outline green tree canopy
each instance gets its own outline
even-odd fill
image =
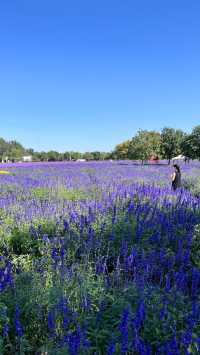
[[[0,138],[0,159],[1,159],[7,155],[8,155],[9,145],[3,138]]]
[[[194,158],[195,158],[200,160],[200,125],[199,125],[195,127],[194,128],[192,132],[191,137],[190,143],[191,141],[191,147],[193,154]]]
[[[161,138],[160,137],[160,133],[154,131],[140,130],[138,132],[132,139],[129,146],[128,155],[130,159],[139,159],[143,162],[142,163],[146,160],[147,160],[153,155],[159,155],[160,149]]]
[[[168,164],[170,164],[170,160],[175,156],[181,153],[181,145],[183,140],[185,136],[185,133],[181,130],[174,130],[176,129],[166,127],[165,129],[164,127],[161,133],[161,149],[162,157],[166,159],[168,159]]]
[[[121,143],[116,146],[114,152],[113,152],[114,154],[116,159],[127,159],[128,157],[130,145],[130,141],[128,140],[126,141],[125,141]]]

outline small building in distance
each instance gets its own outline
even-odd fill
[[[28,156],[23,156],[22,159],[23,162],[32,162],[32,156],[30,155],[26,155]]]
[[[75,161],[80,162],[86,162],[86,159],[78,159]]]

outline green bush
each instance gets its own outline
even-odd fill
[[[65,189],[67,188],[61,187],[59,189],[54,191],[55,198],[56,198],[60,199],[73,201],[82,200],[86,199],[86,192],[85,192],[81,190],[75,189],[69,190]]]
[[[67,200],[74,201],[86,199],[87,195],[84,191],[77,189],[68,190],[63,186],[59,186],[59,187],[52,189],[50,189],[42,187],[31,189],[31,196],[36,199],[42,201],[54,199],[55,200]]]
[[[184,177],[182,180],[182,186],[187,190],[194,196],[196,197],[200,197],[200,177]]]
[[[50,191],[49,189],[40,187],[41,188],[35,188],[31,190],[31,194],[33,197],[34,198],[40,200],[45,200],[49,199],[50,195]]]

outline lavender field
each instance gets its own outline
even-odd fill
[[[10,173],[0,175],[0,354],[56,354],[60,355],[91,354],[101,355],[108,354],[200,354],[200,162],[193,162],[182,165],[183,187],[175,192],[171,191],[170,176],[172,168],[166,165],[142,165],[131,162],[114,161],[112,162],[83,162],[18,164],[2,165],[0,168]]]

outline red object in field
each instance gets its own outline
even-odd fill
[[[160,161],[159,160],[158,156],[154,155],[152,155],[149,159],[149,160],[151,164],[156,164]]]

